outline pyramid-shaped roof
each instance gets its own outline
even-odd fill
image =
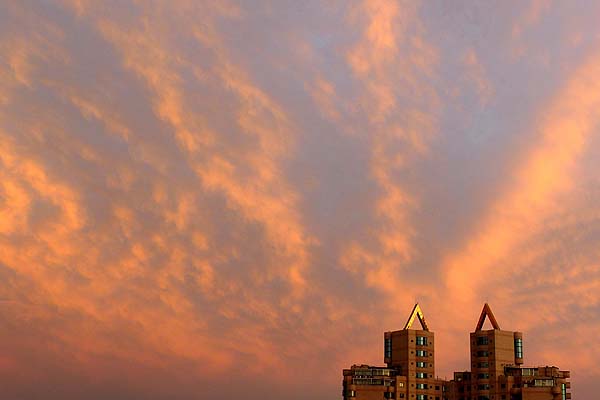
[[[500,327],[496,320],[488,303],[485,303],[478,321],[475,331],[481,331],[486,317],[487,316],[490,322],[495,330],[500,330]]]
[[[416,317],[417,318],[418,318],[423,330],[428,331],[429,331],[428,326],[427,326],[423,312],[422,312],[418,303],[416,303],[405,325],[404,329],[410,329]]]

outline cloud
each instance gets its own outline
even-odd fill
[[[527,28],[538,23],[541,18],[545,12],[547,12],[550,7],[552,2],[548,0],[533,0],[525,10],[515,21],[511,33],[513,37],[518,39]]]
[[[474,50],[469,48],[464,55],[463,60],[469,79],[475,87],[476,91],[484,104],[488,102],[494,95],[494,89],[486,75],[485,69]]]
[[[347,53],[348,64],[362,86],[357,102],[363,107],[366,125],[364,131],[371,135],[370,173],[378,188],[378,195],[373,205],[375,224],[371,228],[369,243],[352,242],[341,257],[341,264],[351,272],[365,278],[367,284],[397,298],[401,294],[397,291],[401,274],[406,274],[410,264],[416,257],[413,243],[414,229],[408,215],[418,208],[418,200],[406,185],[394,176],[401,176],[410,162],[426,154],[429,140],[435,131],[437,96],[428,81],[435,78],[434,72],[437,61],[434,50],[423,38],[420,25],[415,27],[416,34],[409,30],[410,22],[417,12],[409,4],[402,8],[396,4],[371,2],[365,2],[351,12],[351,21],[364,19],[361,38]],[[411,92],[420,100],[415,104],[407,103],[406,93],[398,88]],[[401,298],[405,302],[415,294],[407,291]]]
[[[506,196],[500,199],[489,213],[491,221],[485,220],[482,225],[492,230],[481,234],[481,240],[489,245],[482,246],[490,250],[481,252],[483,258],[494,259],[494,254],[501,254],[503,249],[516,242],[515,233],[524,231],[506,225],[512,222],[522,227],[532,227],[531,223],[541,218],[557,206],[553,196],[570,189],[573,183],[572,173],[574,164],[583,151],[587,136],[592,135],[599,116],[594,112],[600,98],[600,94],[593,82],[593,78],[600,64],[593,58],[579,68],[563,90],[555,95],[556,100],[541,113],[538,130],[540,141],[534,145],[521,164],[514,169],[514,186],[507,190]]]
[[[593,37],[596,19],[550,5],[533,9],[526,19],[498,4],[444,12],[416,2],[255,3],[251,6],[226,2],[64,2],[53,4],[2,3],[0,10],[0,384],[10,398],[171,398],[274,397],[326,399],[338,395],[341,369],[355,363],[381,364],[381,331],[400,328],[415,299],[420,301],[438,341],[438,376],[467,366],[466,334],[475,325],[482,301],[489,300],[503,328],[525,331],[527,362],[552,363],[573,371],[575,396],[593,392],[596,353],[581,351],[583,342],[563,335],[567,325],[580,335],[598,330],[598,198],[597,159],[600,91],[595,79],[600,69],[592,39],[556,41],[551,47],[537,41],[560,14],[579,26],[555,24],[565,36]],[[532,57],[507,59],[516,25]],[[477,22],[480,15],[494,15],[498,23]]]
[[[335,88],[332,83],[320,77],[309,87],[307,87],[313,99],[323,116],[333,121],[339,121],[341,117],[340,113],[337,109],[336,100],[340,99],[335,92]]]

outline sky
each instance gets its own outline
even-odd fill
[[[383,331],[401,329],[417,300],[436,336],[436,374],[445,379],[469,367],[469,332],[474,330],[483,304],[488,301],[502,329],[524,332],[525,365],[555,365],[571,372],[573,399],[592,399],[600,390],[600,78],[600,3],[593,1],[389,1],[377,0],[285,1],[143,1],[0,1],[0,389],[3,398],[20,399],[288,399],[341,399],[342,369],[357,363],[383,365]]]

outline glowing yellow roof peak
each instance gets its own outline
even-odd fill
[[[410,329],[416,317],[418,317],[418,318],[423,330],[428,331],[429,331],[428,326],[427,326],[423,312],[422,312],[418,303],[416,303],[410,315],[408,320],[405,325],[404,329]]]

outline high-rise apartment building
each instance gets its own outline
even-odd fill
[[[566,400],[571,398],[569,376],[569,371],[562,371],[555,367],[523,367],[523,336],[522,332],[502,331],[487,302],[483,308],[475,330],[470,335],[470,351],[471,371],[455,372],[452,381],[445,381],[435,378],[435,342],[434,333],[429,330],[423,314],[417,303],[413,309],[403,330],[384,332],[384,357],[385,367],[376,367],[365,365],[355,365],[343,371],[343,400],[356,399],[459,400]],[[493,329],[482,330],[486,317],[490,320]],[[411,329],[416,318],[420,321],[421,330]]]
[[[384,361],[388,367],[373,367],[365,365],[355,365],[344,371],[343,392],[344,399],[380,399],[385,398],[415,400],[441,400],[445,382],[435,378],[435,364],[434,333],[429,330],[420,306],[416,303],[403,329],[384,333]],[[413,323],[417,318],[421,326],[420,330],[411,329]]]
[[[470,333],[471,376],[473,385],[480,398],[501,399],[498,395],[502,392],[499,382],[500,377],[504,375],[504,367],[509,366],[520,366],[523,362],[522,333],[501,330],[488,304],[485,304],[474,332]],[[494,328],[490,330],[482,330],[486,315]]]
[[[454,372],[454,379],[448,383],[447,388],[449,400],[566,400],[571,398],[570,392],[569,371],[561,371],[556,367],[523,367],[523,334],[519,332],[505,331],[501,329],[487,302],[483,308],[475,330],[470,333],[470,349],[471,371],[459,372]],[[493,329],[483,330],[483,326],[486,316],[489,320]]]
[[[406,379],[406,384],[395,392],[405,396],[399,398],[422,400],[429,399],[441,400],[444,381],[435,378],[435,342],[434,333],[429,330],[420,306],[416,303],[403,330],[384,332],[384,361],[388,367],[397,370],[399,375]],[[409,329],[417,317],[421,326],[420,330]]]

